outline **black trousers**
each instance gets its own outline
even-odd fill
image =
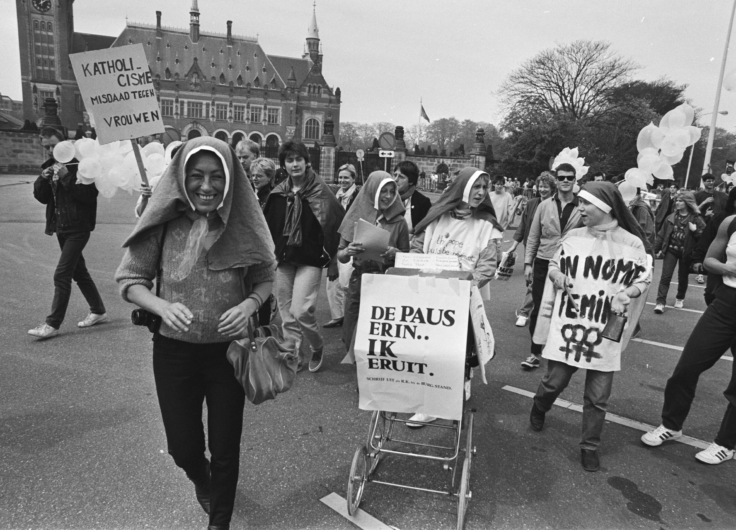
[[[90,237],[90,232],[79,232],[67,234],[56,234],[61,250],[61,255],[54,274],[54,294],[51,312],[46,319],[47,324],[58,329],[63,322],[71,294],[72,279],[76,282],[89,306],[92,313],[99,314],[104,314],[106,310],[96,286],[89,273],[82,253]]]
[[[681,430],[690,410],[700,375],[713,366],[730,347],[732,353],[736,353],[736,289],[722,285],[715,291],[715,299],[700,318],[687,342],[676,367],[666,386],[662,417],[663,425],[670,430]],[[724,393],[728,403],[719,431],[714,442],[729,449],[736,447],[736,366],[731,362],[732,377]]]
[[[543,296],[545,283],[547,279],[549,264],[549,260],[535,258],[533,265],[532,298],[534,305],[529,318],[529,330],[532,338],[531,353],[537,355],[541,355],[543,350],[543,345],[534,343],[533,338],[540,307]]]
[[[228,525],[232,515],[239,473],[239,462],[245,395],[242,388],[234,376],[233,368],[225,356],[229,343],[195,344],[168,338],[155,334],[154,338],[153,355],[153,367],[157,393],[167,439],[168,451],[177,465],[184,470],[189,478],[194,481],[206,480],[205,434],[202,421],[203,401],[207,402],[207,435],[211,461],[210,525]]]

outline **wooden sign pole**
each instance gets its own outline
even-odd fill
[[[131,143],[141,177],[141,180],[144,185],[149,186],[149,184],[140,151],[140,148],[136,140],[130,139]]]

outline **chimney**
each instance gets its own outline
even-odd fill
[[[161,40],[162,36],[161,19],[162,12],[160,11],[156,11],[156,38]]]
[[[190,9],[190,38],[194,43],[198,42],[200,34],[199,12],[197,0],[193,0],[192,5]]]
[[[231,47],[233,46],[232,29],[232,21],[228,20],[227,23],[227,45]]]

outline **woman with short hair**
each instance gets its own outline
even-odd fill
[[[260,157],[251,162],[250,167],[250,177],[258,198],[259,204],[263,208],[273,187],[273,179],[275,175],[276,169],[275,163],[271,159]]]

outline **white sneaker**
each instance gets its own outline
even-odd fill
[[[665,304],[658,303],[655,305],[654,312],[658,314],[662,314],[664,311]]]
[[[515,325],[518,327],[522,327],[526,326],[528,319],[528,317],[523,315],[519,315],[517,318]]]
[[[47,339],[52,337],[58,335],[59,330],[45,323],[35,328],[28,331],[28,334],[41,339]]]
[[[676,299],[674,306],[675,309],[682,309],[684,305],[684,300],[678,299]]]
[[[83,328],[90,327],[100,323],[107,322],[108,318],[106,313],[101,314],[89,313],[83,321],[78,322],[78,327]]]
[[[735,451],[721,446],[715,443],[711,443],[708,448],[696,454],[695,458],[703,463],[712,464],[718,464],[734,458]]]
[[[704,276],[701,274],[697,276],[696,280],[698,284],[704,284],[705,282]]]
[[[421,414],[417,413],[410,418],[410,422],[406,422],[406,426],[410,428],[420,428],[426,426],[423,423],[429,423],[436,421],[438,418],[430,416],[425,414]],[[422,424],[418,423],[410,423],[413,422],[422,422]]]
[[[659,427],[652,431],[644,434],[641,438],[641,441],[645,444],[653,447],[660,446],[663,442],[677,439],[682,436],[682,431],[674,431],[667,429],[664,425],[660,425]]]

